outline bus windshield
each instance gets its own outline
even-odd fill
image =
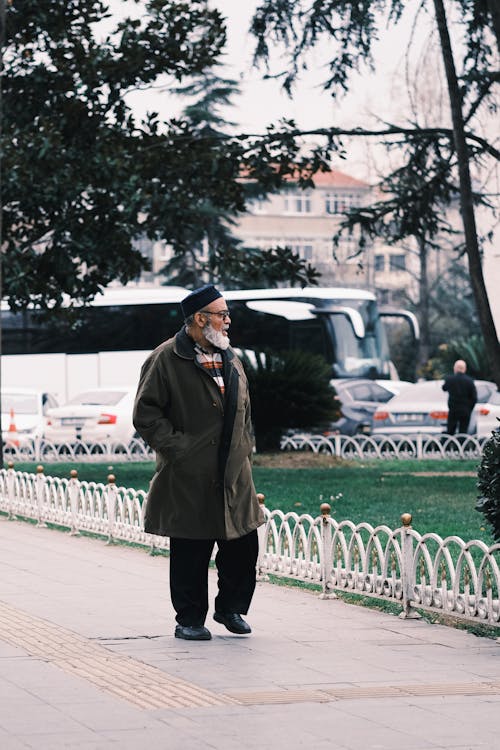
[[[390,376],[389,367],[389,351],[385,331],[378,316],[375,302],[370,300],[350,300],[341,300],[346,309],[350,308],[359,313],[363,322],[364,336],[358,335],[348,314],[342,313],[324,313],[328,316],[333,336],[335,355],[333,367],[336,377],[366,377],[381,378]]]

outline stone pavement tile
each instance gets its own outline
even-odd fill
[[[62,734],[68,732],[80,732],[85,730],[81,723],[67,716],[64,712],[46,704],[29,706],[29,711],[20,710],[0,713],[0,727],[6,731],[17,736],[45,734],[49,733]]]
[[[161,723],[151,716],[148,711],[140,710],[124,701],[97,701],[93,703],[73,703],[65,704],[63,708],[65,715],[76,721],[82,726],[95,732],[120,730],[129,731],[127,730],[139,731],[147,729],[162,729]]]
[[[487,747],[498,740],[498,731],[496,735],[493,726],[485,727],[474,720],[474,714],[477,701],[475,696],[471,696],[468,701],[462,702],[462,711],[469,714],[470,722],[459,717],[453,722],[443,720],[444,710],[440,711],[436,709],[441,702],[439,698],[432,704],[419,704],[416,700],[400,699],[389,701],[376,699],[352,701],[348,700],[342,701],[342,709],[356,720],[360,718],[371,721],[391,732],[406,734],[410,736],[414,742],[427,742],[432,746],[447,748],[454,748],[458,742]],[[378,726],[374,734],[378,738],[380,734]]]
[[[196,710],[192,718],[197,726],[189,728],[191,736],[196,737],[201,747],[204,737],[211,744],[218,748],[233,750],[238,744],[250,750],[277,747],[292,750],[296,748],[316,748],[318,744],[328,739],[328,728],[320,724],[322,720],[316,714],[314,704],[305,703],[292,706],[246,706],[244,711],[230,707],[223,711],[219,710],[218,715],[207,709]],[[343,750],[344,746],[339,743],[338,747]],[[165,721],[170,721],[166,716]]]
[[[383,750],[400,750],[404,747],[410,750],[429,750],[434,747],[429,743],[413,741],[411,737],[404,733],[391,731],[371,721],[362,718],[354,719],[340,709],[338,703],[302,703],[291,705],[250,706],[247,713],[238,715],[234,727],[239,737],[245,737],[243,747],[247,750],[254,750],[274,747],[295,750],[302,748],[316,748],[319,743],[323,743],[327,748],[329,742],[332,749],[360,750],[370,748],[383,748]],[[199,716],[202,727],[206,716]],[[225,721],[231,726],[231,718],[226,716]]]
[[[1,676],[5,680],[13,684],[36,693],[38,687],[45,690],[48,687],[64,687],[72,678],[57,666],[37,657],[24,657],[19,659],[3,660]]]
[[[2,712],[8,710],[7,706],[11,709],[15,708],[17,704],[22,704],[29,706],[44,703],[38,697],[22,687],[18,686],[7,680],[0,677],[0,721]],[[0,676],[2,672],[2,665],[0,662]]]
[[[30,746],[21,741],[20,739],[4,732],[0,731],[0,747],[4,750],[25,750],[30,747]]]
[[[41,687],[37,693],[43,701],[51,705],[60,707],[64,710],[64,705],[68,703],[94,703],[98,701],[102,704],[112,703],[114,699],[97,686],[90,683],[84,679],[71,675],[65,673],[65,679],[59,684],[50,684],[44,687]]]
[[[500,695],[492,696],[485,695],[477,696],[463,696],[456,696],[456,700],[451,700],[452,696],[443,696],[441,700],[435,700],[433,704],[426,696],[425,700],[429,703],[422,703],[420,698],[409,698],[409,703],[419,706],[425,705],[436,712],[442,717],[445,716],[464,724],[487,731],[493,731],[500,735]]]
[[[25,750],[31,746],[27,745],[23,742],[17,737],[14,737],[10,734],[5,736],[0,734],[0,747],[4,750]]]
[[[22,747],[32,750],[117,750],[116,746],[108,738],[104,738],[98,734],[87,730],[88,731],[76,732],[52,733],[32,735],[20,735],[19,739],[24,743]],[[3,746],[1,750],[6,750]]]
[[[17,656],[21,656],[23,653],[21,649],[15,646],[5,642],[0,641],[0,664],[2,659],[7,658],[12,658]]]
[[[174,733],[165,725],[161,730],[137,730],[102,732],[101,737],[111,742],[116,750],[172,750],[235,750],[234,737],[231,741],[232,745],[213,744],[209,737],[193,737],[179,736]]]

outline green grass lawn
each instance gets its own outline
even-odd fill
[[[342,462],[326,456],[297,457],[279,455],[275,457],[255,457],[254,478],[257,491],[265,494],[267,508],[319,515],[321,502],[330,502],[335,520],[349,519],[357,523],[363,521],[376,525],[385,524],[394,529],[401,525],[400,517],[405,511],[412,514],[414,528],[421,533],[433,531],[442,536],[457,535],[465,540],[480,539],[492,545],[493,539],[482,515],[475,510],[477,461],[399,460],[379,460]],[[45,466],[46,474],[68,477],[70,469],[77,468],[80,480],[106,482],[108,473],[115,473],[117,485],[147,490],[154,468],[153,462],[121,464],[53,464]],[[35,464],[16,464],[16,470],[35,471]]]

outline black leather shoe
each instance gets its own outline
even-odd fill
[[[237,634],[248,634],[252,632],[249,625],[239,614],[233,613],[227,613],[215,612],[213,616],[215,621],[222,624],[231,632]]]
[[[182,625],[178,624],[175,629],[175,637],[187,640],[211,640],[211,633],[206,627],[197,625],[191,626]]]

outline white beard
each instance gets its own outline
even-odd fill
[[[228,336],[223,334],[223,332],[214,329],[210,322],[208,322],[203,329],[204,336],[212,345],[219,349],[224,350],[228,348],[230,344],[230,340]]]

